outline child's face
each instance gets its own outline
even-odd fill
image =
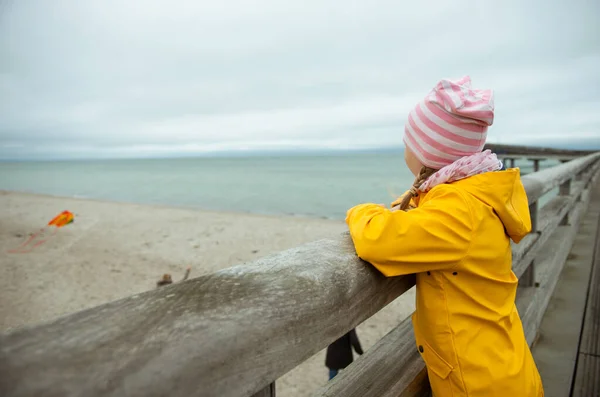
[[[423,166],[421,163],[414,154],[408,147],[405,147],[405,161],[407,165],[410,170],[415,176],[419,174]]]

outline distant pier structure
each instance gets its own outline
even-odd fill
[[[526,146],[517,146],[494,144],[488,144],[484,147],[493,151],[504,163],[507,168],[514,168],[518,159],[531,161],[533,164],[533,172],[538,172],[540,169],[540,162],[547,160],[557,160],[564,163],[579,157],[595,153],[591,151],[571,150],[561,149]]]

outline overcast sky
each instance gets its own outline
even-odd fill
[[[98,156],[130,156],[232,150],[300,148],[363,148],[402,145],[403,124],[411,107],[443,77],[471,76],[476,87],[495,89],[496,119],[489,131],[489,141],[503,143],[600,141],[600,2],[593,0],[380,1],[324,0],[212,0],[169,1],[145,0],[0,0],[0,158]]]

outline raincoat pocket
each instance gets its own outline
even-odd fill
[[[453,395],[451,389],[451,384],[448,378],[451,373],[455,368],[446,361],[428,344],[424,341],[420,341],[418,347],[420,353],[426,365],[431,386],[435,396],[440,396],[440,397]]]

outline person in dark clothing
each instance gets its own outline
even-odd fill
[[[327,350],[325,363],[329,370],[329,379],[331,380],[337,375],[338,371],[345,368],[353,362],[352,346],[358,355],[362,355],[363,351],[357,336],[355,329],[353,329],[328,346]]]

